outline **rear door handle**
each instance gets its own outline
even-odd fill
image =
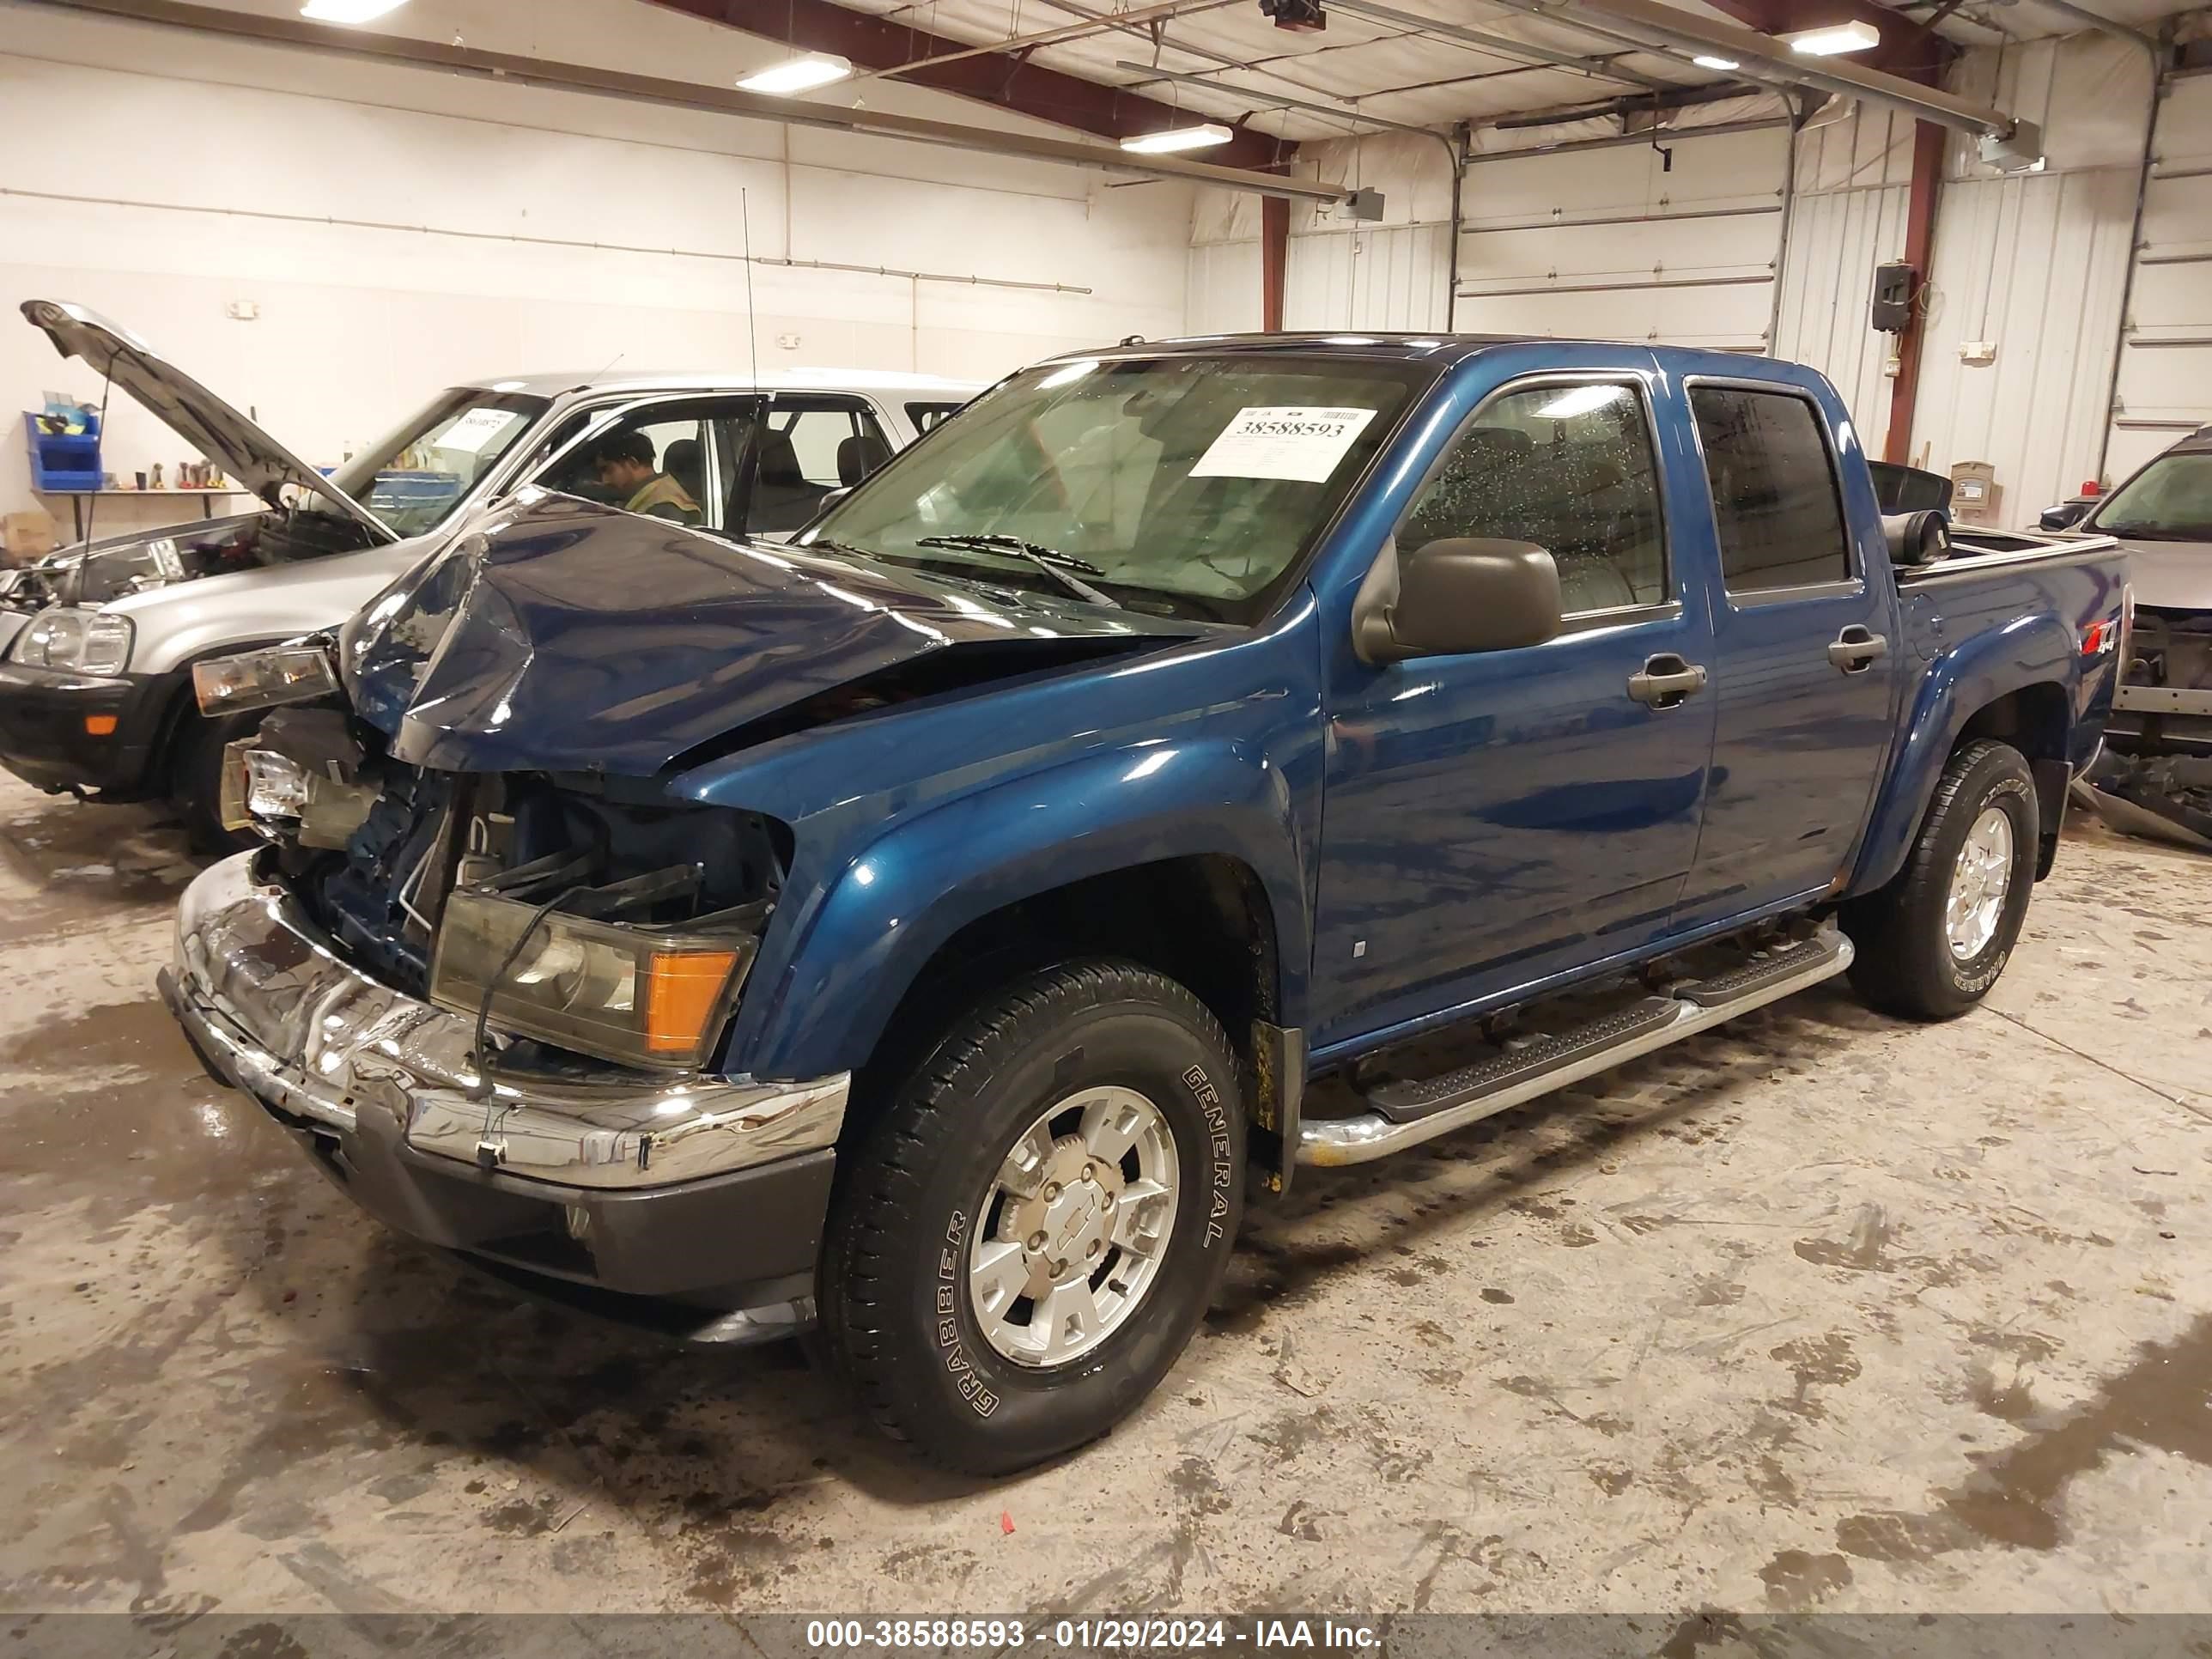
[[[1704,688],[1708,679],[1708,671],[1704,665],[1689,664],[1677,653],[1662,653],[1648,659],[1642,671],[1632,675],[1627,683],[1628,695],[1634,700],[1656,709],[1674,708]]]
[[[1887,653],[1887,639],[1862,626],[1854,624],[1844,628],[1835,641],[1827,647],[1828,660],[1844,673],[1863,673]]]

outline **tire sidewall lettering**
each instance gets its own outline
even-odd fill
[[[979,1417],[988,1419],[998,1407],[1000,1396],[985,1383],[968,1354],[961,1333],[958,1309],[959,1278],[968,1221],[965,1212],[956,1208],[950,1215],[939,1257],[934,1288],[933,1316],[940,1353],[956,1389]]]
[[[1944,950],[1942,953],[1955,987],[1966,995],[1978,997],[1997,981],[2007,966],[2017,938],[1995,942],[1993,953],[1970,970]],[[2002,778],[1980,798],[1966,822],[1970,825],[1987,807],[2008,800],[2025,803],[2029,796],[2029,786],[2015,777]],[[2027,833],[2021,833],[2016,813],[2014,817],[2014,888],[2007,892],[2007,909],[2013,912],[2019,883],[2019,867],[2033,845],[2037,830],[2032,812]],[[2026,901],[2020,901],[2015,915],[2025,915]]]
[[[1231,1214],[1229,1195],[1232,1187],[1235,1167],[1234,1147],[1228,1121],[1228,1109],[1203,1066],[1193,1063],[1182,1073],[1182,1080],[1202,1114],[1208,1145],[1211,1178],[1206,1186],[1209,1209],[1199,1247],[1210,1250],[1225,1237]]]

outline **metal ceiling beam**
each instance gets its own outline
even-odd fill
[[[860,109],[450,45],[289,18],[251,15],[176,0],[6,0],[12,6],[108,17],[197,33],[233,38],[343,58],[439,70],[471,77],[562,89],[767,122],[800,125],[1158,178],[1181,179],[1268,196],[1334,204],[1347,199],[1350,190],[1170,155],[1141,156],[1086,140],[981,128],[884,112]]]
[[[2129,42],[2148,52],[2155,63],[2163,61],[2166,49],[2151,34],[2121,23],[2070,0],[2033,0],[2036,3],[2081,23],[2085,27]]]
[[[1959,54],[1960,48],[1929,27],[1878,0],[1706,0],[1708,3],[1746,27],[1772,36],[1856,20],[1867,22],[1880,31],[1880,44],[1865,52],[1851,54],[1854,66],[1879,70],[1925,84],[1935,84],[1942,71]]]
[[[1109,32],[1119,23],[1142,24],[1163,22],[1170,17],[1239,3],[1239,0],[1161,0],[1116,15],[1113,22],[1096,18],[910,61],[890,68],[864,70],[865,77],[876,78],[905,75],[944,64],[973,58],[1024,53],[1034,49]]]
[[[1946,127],[1978,136],[2009,137],[2019,125],[2011,114],[1887,72],[1861,68],[1836,58],[1808,58],[1797,56],[1772,35],[1708,19],[1653,0],[1576,0],[1574,13],[1599,16],[1638,37],[1725,58],[1740,64],[1747,72],[1882,105]]]
[[[1118,139],[1182,124],[1188,115],[1169,104],[1035,64],[1021,54],[938,34],[915,25],[847,9],[829,0],[653,0],[658,5],[793,47],[841,56],[871,71],[900,71],[900,83],[928,87],[1105,137]],[[1248,131],[1211,152],[1220,166],[1259,167],[1279,164],[1293,153],[1290,143]],[[918,65],[933,56],[945,59],[927,68]]]
[[[1272,108],[1294,110],[1364,125],[1374,128],[1450,143],[1447,134],[1439,131],[1369,115],[1349,105],[1324,103],[1224,84],[1199,75],[1170,70],[1121,60],[1115,68],[1154,79],[1194,86],[1229,98]]]
[[[1424,33],[1504,57],[1544,64],[1581,74],[1656,89],[1669,89],[1674,83],[1613,64],[1604,64],[1508,37],[1498,36],[1449,21],[1403,11],[1368,0],[1331,0],[1338,10],[1415,32]]]

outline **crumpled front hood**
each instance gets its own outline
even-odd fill
[[[455,771],[549,770],[651,777],[690,750],[801,701],[936,652],[987,652],[994,673],[1015,674],[1207,631],[1200,624],[940,580],[932,574],[811,555],[798,548],[740,544],[574,498],[528,492],[532,498],[493,514],[441,556],[426,562],[348,623],[340,638],[340,660],[356,711],[390,738],[392,754],[409,763]]]

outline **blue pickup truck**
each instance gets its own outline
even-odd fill
[[[1099,1436],[1161,1382],[1219,1285],[1248,1192],[1419,1143],[1844,971],[1875,1006],[1911,1018],[1960,1014],[1999,976],[2110,708],[2124,616],[2124,563],[2110,542],[1949,538],[1940,514],[1881,515],[1855,426],[1820,374],[1775,362],[1633,346],[1507,339],[1281,336],[1126,345],[1018,373],[836,502],[793,544],[732,541],[557,495],[526,491],[328,637],[201,666],[204,707],[273,711],[231,754],[224,810],[267,844],[207,870],[184,896],[165,995],[213,1074],[249,1092],[369,1212],[520,1285],[706,1341],[743,1342],[809,1328],[875,1419],[948,1466],[1014,1470]],[[1455,1062],[1441,1073],[1408,1060],[1449,1024]],[[1347,1105],[1307,1111],[1322,1074]]]

